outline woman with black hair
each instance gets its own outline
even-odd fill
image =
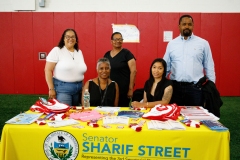
[[[158,104],[164,104],[162,105],[169,104],[169,103],[171,99],[173,91],[172,82],[171,80],[166,79],[166,64],[165,60],[161,58],[156,58],[152,63],[150,69],[150,75],[149,79],[145,82],[144,89],[143,102],[140,102],[134,101],[131,103],[132,107],[137,108],[142,107],[146,107],[151,108]]]
[[[119,101],[118,106],[121,107],[125,107],[129,106],[130,99],[132,98],[133,94],[133,90],[135,82],[136,72],[136,60],[134,56],[128,49],[124,48],[123,47],[123,38],[121,33],[119,32],[114,32],[111,36],[111,38],[112,50],[109,51],[105,53],[104,57],[108,58],[110,62],[111,66],[111,70],[110,77],[113,80],[118,84],[119,88]]]
[[[82,52],[79,48],[78,44],[79,42],[77,34],[74,29],[66,29],[62,34],[61,38],[57,46],[52,49],[48,55],[46,59],[45,70],[45,77],[49,91],[49,99],[56,98],[59,102],[67,104],[70,106],[80,106],[80,96],[81,90],[83,85],[84,75],[87,69]]]

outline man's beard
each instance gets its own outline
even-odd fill
[[[183,36],[187,37],[190,36],[191,36],[192,32],[192,31],[188,29],[184,29],[186,30],[183,30]]]

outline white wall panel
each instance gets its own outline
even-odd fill
[[[176,0],[117,0],[45,0],[45,7],[39,7],[39,0],[12,0],[10,1],[6,0],[0,0],[0,11],[14,11],[13,4],[10,2],[13,1],[17,1],[19,7],[28,7],[34,1],[36,2],[36,12],[194,12],[217,13],[222,13],[222,12],[226,13],[228,12],[233,13],[240,12],[240,0],[180,0],[182,1]]]
[[[32,11],[35,10],[35,0],[10,0],[11,2],[11,6],[12,10],[14,10],[19,11],[17,10],[26,11],[30,11],[28,10]]]

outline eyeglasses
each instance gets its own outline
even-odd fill
[[[75,36],[69,37],[71,36],[66,36],[64,37],[68,40],[72,39],[76,39],[76,37]]]
[[[124,40],[121,38],[114,38],[116,39],[111,39],[116,42],[118,41],[121,42]]]

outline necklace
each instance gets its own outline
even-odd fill
[[[107,79],[107,84],[105,85],[107,85],[105,89],[103,96],[102,93],[102,89],[101,91],[100,81],[98,77],[99,90],[101,98],[101,106],[103,106],[103,104],[106,94],[108,87],[108,81]]]
[[[68,51],[73,60],[74,60],[74,51],[73,53],[72,51],[73,55],[72,55],[70,51]]]

